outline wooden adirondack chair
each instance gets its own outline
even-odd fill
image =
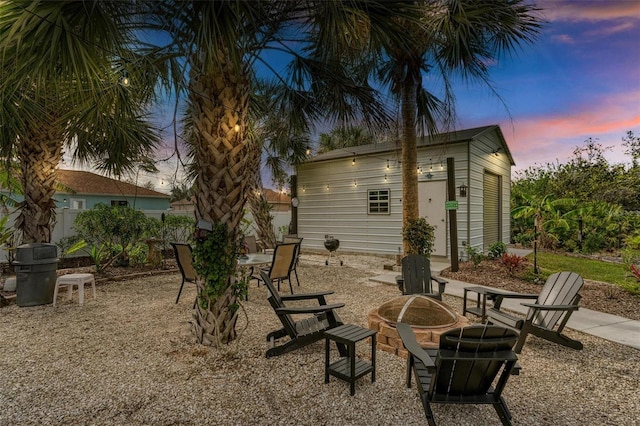
[[[411,387],[411,375],[413,371],[427,421],[432,426],[436,424],[430,403],[457,404],[492,404],[504,425],[511,425],[511,414],[503,397],[502,392],[510,375],[519,373],[519,367],[516,363],[517,357],[512,348],[517,339],[517,333],[504,327],[488,325],[478,325],[451,330],[441,335],[439,349],[426,351],[420,347],[410,326],[405,323],[396,323],[397,330],[408,353],[406,379],[407,387]],[[499,377],[494,385],[495,380],[499,373]]]
[[[446,280],[436,277],[431,274],[429,258],[421,255],[409,254],[402,259],[402,276],[396,278],[400,287],[404,295],[413,294],[419,294],[442,300],[442,294],[444,293],[447,282]],[[433,285],[434,281],[438,286],[438,291],[435,290]]]
[[[313,343],[324,338],[324,331],[343,324],[335,310],[344,306],[345,303],[327,304],[325,296],[334,293],[330,291],[302,294],[280,295],[269,277],[264,271],[259,271],[268,291],[268,299],[284,328],[268,333],[267,340],[272,345],[266,352],[266,358],[280,355]],[[319,302],[317,306],[297,307],[285,307],[285,301],[306,300],[315,300]],[[336,344],[341,356],[347,356],[347,350],[345,345]],[[293,320],[292,315],[309,314],[307,318],[297,321]],[[289,339],[286,343],[276,346],[276,341],[287,336]]]
[[[578,304],[581,297],[578,293],[584,284],[582,277],[574,272],[559,272],[549,276],[539,295],[514,293],[495,293],[494,306],[487,311],[487,322],[493,324],[499,324],[515,330],[520,334],[514,349],[515,353],[520,353],[529,333],[548,340],[580,351],[583,347],[581,342],[569,338],[561,334],[571,314],[578,309]],[[502,302],[505,298],[528,299],[535,299],[535,303],[522,303],[523,306],[530,307],[525,318],[513,315],[500,309]]]
[[[176,261],[182,276],[182,280],[176,300],[176,305],[178,302],[185,282],[190,282],[195,283],[198,277],[196,272],[192,264],[192,249],[189,244],[181,243],[170,243],[173,248]],[[195,308],[195,301],[194,306]]]

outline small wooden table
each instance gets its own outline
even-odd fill
[[[470,313],[480,317],[483,324],[486,320],[486,302],[488,297],[491,300],[496,298],[494,297],[502,292],[480,286],[476,286],[472,287],[464,287],[463,306],[463,315]],[[468,292],[476,292],[476,305],[469,307],[467,303],[468,302],[467,295]]]
[[[325,348],[326,355],[325,360],[325,383],[329,383],[329,376],[332,375],[350,383],[350,394],[352,397],[355,393],[355,383],[357,379],[371,372],[371,383],[375,382],[376,335],[376,331],[351,324],[347,324],[325,331],[324,334],[326,339]],[[356,359],[356,343],[371,336],[371,363],[360,359]],[[330,364],[330,340],[346,345],[348,349],[348,357],[342,357],[336,361]]]

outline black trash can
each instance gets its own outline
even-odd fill
[[[57,248],[54,244],[44,243],[31,243],[22,245],[17,247],[15,266],[16,278],[16,302],[18,306],[34,306],[52,303],[56,280],[56,271],[58,262],[57,255]]]

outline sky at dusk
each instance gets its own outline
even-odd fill
[[[533,165],[567,161],[575,148],[591,137],[612,150],[605,155],[612,163],[631,163],[631,158],[625,154],[622,139],[629,130],[640,137],[640,0],[540,0],[546,22],[536,43],[523,47],[517,57],[503,59],[492,67],[491,78],[498,93],[503,97],[507,110],[496,97],[481,87],[459,86],[457,107],[459,129],[499,123],[516,163],[515,172]]]
[[[455,84],[457,103],[457,129],[499,124],[515,161],[514,173],[532,166],[558,162],[564,163],[571,159],[574,148],[583,146],[586,139],[592,138],[605,147],[611,147],[606,156],[610,163],[631,163],[630,157],[624,154],[623,138],[629,130],[640,137],[640,0],[537,0],[545,23],[537,40],[520,48],[515,56],[502,58],[490,67],[490,76],[494,87],[502,101],[481,84],[470,85],[463,83]],[[140,182],[153,181],[158,191],[169,192],[171,182],[176,182],[176,163],[175,156],[169,161],[158,161],[161,172],[158,176],[139,176]],[[173,113],[173,104],[167,104],[155,110],[164,117],[166,127],[164,132],[165,148],[158,151],[158,158],[170,156],[174,146],[173,129],[170,124]],[[424,86],[433,90],[427,78]],[[268,178],[264,180],[265,186],[272,186]],[[183,171],[178,167],[178,182]]]

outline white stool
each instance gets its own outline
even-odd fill
[[[83,305],[84,299],[84,284],[92,284],[93,296],[94,300],[96,299],[95,280],[93,274],[81,274],[77,273],[75,274],[71,274],[63,275],[57,278],[53,298],[53,306],[55,306],[59,288],[67,286],[68,299],[71,300],[74,285],[78,287],[78,295],[79,305]]]

